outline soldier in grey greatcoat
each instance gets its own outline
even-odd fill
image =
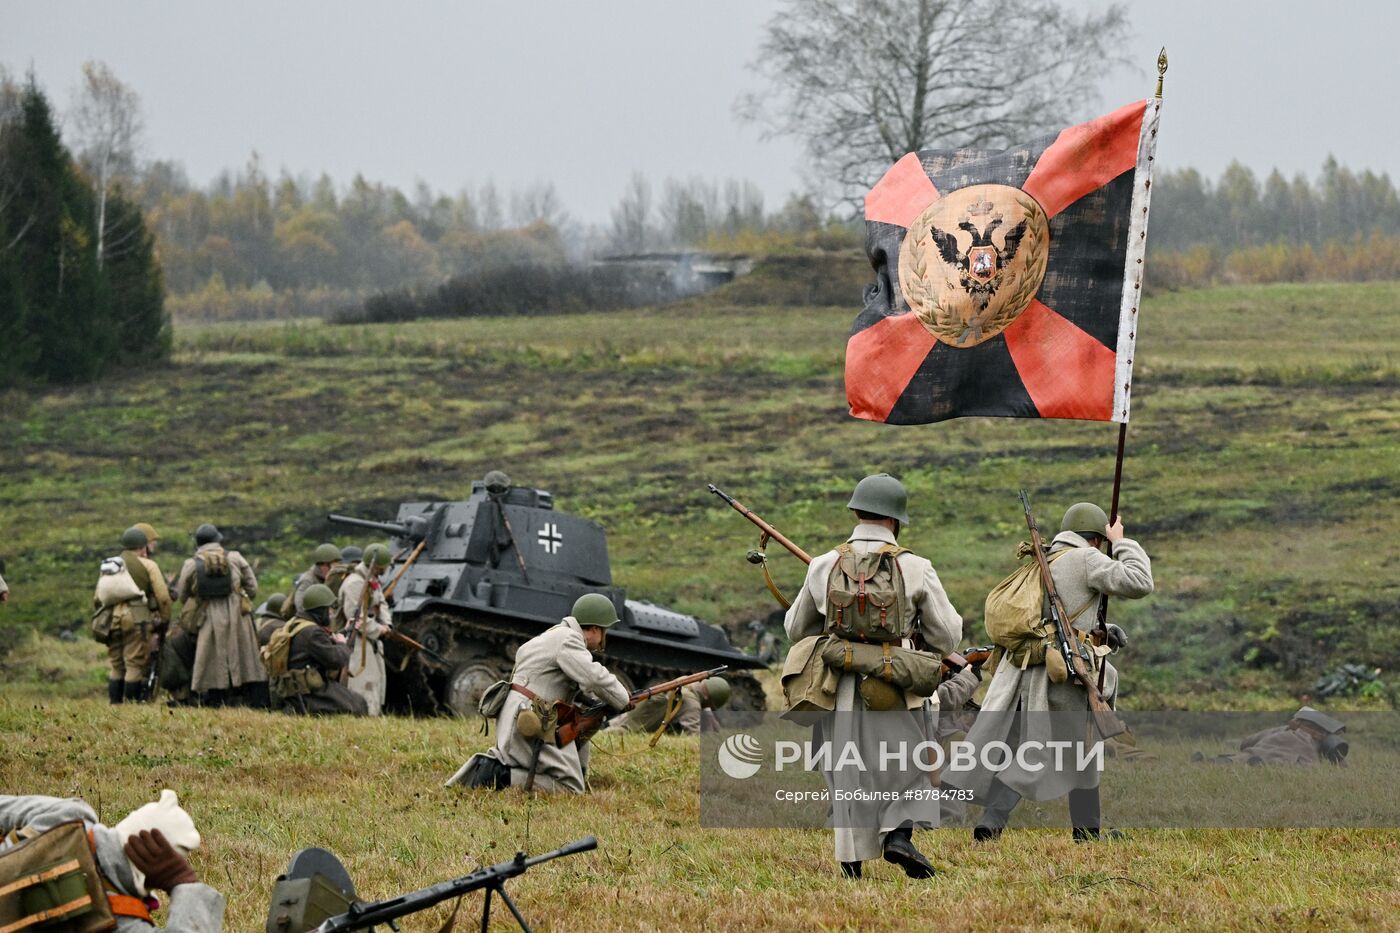
[[[333,565],[340,560],[340,552],[332,543],[322,543],[313,551],[311,566],[295,578],[293,591],[290,605],[283,604],[282,618],[289,620],[302,609],[305,591],[317,583],[326,583]]]
[[[1345,766],[1349,745],[1344,736],[1346,726],[1342,722],[1305,705],[1285,724],[1256,732],[1239,741],[1239,752],[1206,759],[1198,752],[1192,755],[1193,762],[1205,760],[1215,764],[1234,764],[1257,765],[1269,764],[1312,765],[1322,761]]]
[[[985,808],[973,833],[979,842],[998,838],[1011,811],[1023,796],[1039,802],[1067,795],[1075,840],[1098,839],[1100,833],[1099,772],[1092,767],[1081,771],[1055,765],[1052,742],[1073,743],[1059,748],[1077,748],[1092,734],[1086,690],[1072,675],[1062,683],[1052,683],[1044,662],[1023,667],[1003,656],[993,676],[967,740],[977,752],[978,768],[950,774],[945,781],[974,792]],[[1102,597],[1142,598],[1154,591],[1150,560],[1141,545],[1124,535],[1121,517],[1110,527],[1104,510],[1091,503],[1078,503],[1065,512],[1061,531],[1048,546],[1051,576],[1075,630],[1084,637],[1096,625],[1096,607]],[[981,750],[990,742],[1006,742],[1019,753],[1006,768],[995,773],[982,765]],[[1095,654],[1097,664],[1105,665],[1103,697],[1111,704],[1116,696],[1118,673],[1105,657]],[[1126,642],[1117,626],[1109,626],[1110,648]],[[1059,752],[1061,762],[1076,760],[1078,751]],[[1099,550],[1107,540],[1112,557]]]
[[[509,692],[496,717],[496,742],[494,747],[469,759],[445,785],[489,786],[499,790],[507,786],[525,786],[530,776],[531,763],[538,750],[533,786],[542,790],[584,793],[589,753],[587,736],[563,747],[522,736],[516,725],[521,713],[533,707],[535,698],[551,706],[556,700],[573,701],[577,692],[588,694],[619,711],[631,708],[629,692],[620,681],[593,657],[605,643],[606,630],[619,620],[615,607],[608,597],[596,593],[583,595],[575,603],[571,614],[542,634],[524,643],[517,651]]]
[[[175,792],[166,789],[158,802],[142,806],[111,828],[101,824],[92,808],[81,799],[32,795],[18,796],[0,795],[0,853],[27,837],[79,819],[91,833],[97,865],[107,883],[118,933],[138,933],[160,929],[176,933],[219,933],[223,928],[225,899],[218,891],[199,881],[185,854],[200,845],[200,837],[187,813],[179,807]],[[157,928],[147,911],[143,917],[140,902],[152,890],[169,891],[165,928]]]
[[[890,793],[895,800],[833,800],[834,853],[846,877],[861,877],[861,862],[879,857],[901,866],[910,877],[931,877],[935,870],[912,843],[912,829],[938,826],[939,803],[919,792],[929,789],[930,775],[916,767],[879,769],[881,743],[912,749],[932,738],[929,722],[936,720],[938,699],[907,696],[904,713],[870,711],[857,692],[859,675],[847,672],[840,677],[835,710],[814,728],[813,744],[830,743],[836,761],[841,751],[853,742],[868,769],[859,774],[848,768],[823,772],[834,799],[846,792]],[[930,561],[907,551],[896,558],[903,579],[908,606],[902,608],[903,618],[917,618],[924,649],[945,656],[962,638],[962,619],[951,603]],[[867,553],[896,543],[899,531],[908,524],[907,493],[900,482],[884,473],[861,479],[848,504],[858,522],[848,540],[856,552]],[[802,588],[785,616],[785,630],[792,643],[827,631],[828,582],[839,556],[834,549],[813,559]],[[904,791],[915,791],[912,799],[904,799]],[[913,647],[907,638],[901,647]]]
[[[387,691],[386,668],[384,660],[383,636],[392,628],[392,616],[378,579],[390,562],[389,550],[384,544],[373,544],[365,548],[361,561],[341,584],[338,596],[338,614],[344,625],[350,650],[347,684],[348,689],[364,698],[370,716],[380,715]]]
[[[267,678],[251,616],[252,600],[256,594],[257,582],[252,568],[239,552],[221,547],[222,536],[212,524],[203,524],[195,532],[196,547],[195,556],[186,560],[176,581],[175,598],[186,603],[181,612],[180,625],[198,633],[191,687],[208,705],[220,705],[233,693],[240,694],[247,705],[266,707],[268,703]],[[226,562],[230,590],[227,595],[201,597],[196,591],[199,562],[208,567]]]

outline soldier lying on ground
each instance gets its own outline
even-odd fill
[[[1208,759],[1200,752],[1193,753],[1192,761],[1206,761],[1213,764],[1245,764],[1250,765],[1273,764],[1310,765],[1323,761],[1345,767],[1349,745],[1344,737],[1345,727],[1339,720],[1321,713],[1308,706],[1303,706],[1286,724],[1257,732],[1241,740],[1238,753],[1219,755]]]
[[[96,813],[82,799],[39,796],[0,796],[0,857],[24,843],[37,853],[41,847],[40,834],[71,821],[81,821],[90,834],[89,843],[119,933],[133,933],[158,929],[181,933],[217,933],[223,929],[225,898],[210,886],[200,883],[186,855],[202,842],[191,818],[179,805],[174,790],[162,790],[159,801],[140,807],[111,828],[99,823]],[[157,927],[149,911],[158,907],[148,893],[157,890],[170,892],[165,927]],[[22,850],[13,853],[14,861],[24,864]],[[17,880],[0,876],[0,888]],[[52,866],[34,865],[34,870]]]
[[[713,711],[727,704],[731,695],[731,687],[722,677],[714,676],[697,685],[680,688],[676,711],[671,709],[673,693],[658,695],[642,702],[633,710],[613,719],[604,732],[654,732],[660,728],[669,711],[673,715],[666,723],[668,732],[691,735],[718,730],[719,725]]]

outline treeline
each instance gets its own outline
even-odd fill
[[[86,133],[80,120],[76,125],[85,142],[76,159],[61,139],[51,105],[32,77],[20,85],[0,69],[0,343],[0,387],[28,382],[77,382],[95,378],[118,364],[150,364],[169,355],[170,333],[163,305],[164,289],[153,236],[145,225],[141,205],[108,176],[99,133]]]

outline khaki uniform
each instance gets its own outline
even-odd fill
[[[133,580],[143,591],[143,595],[112,608],[112,628],[107,647],[110,669],[109,680],[144,685],[150,665],[150,637],[154,626],[168,624],[171,611],[171,598],[163,575],[155,563],[133,551],[124,550],[120,556]],[[94,599],[95,609],[101,605]]]
[[[275,632],[287,623],[278,613],[264,610],[256,615],[254,619],[254,625],[257,635],[259,647],[265,647]]]
[[[1238,753],[1218,756],[1208,760],[1217,764],[1245,764],[1249,765],[1268,764],[1313,765],[1323,760],[1320,749],[1323,740],[1327,733],[1313,725],[1294,719],[1285,725],[1271,728],[1253,734],[1240,741]]]
[[[350,662],[351,652],[345,645],[335,643],[329,631],[314,623],[293,635],[289,648],[288,671],[304,679],[313,671],[307,686],[308,692],[284,700],[287,710],[297,712],[305,712],[313,715],[348,714],[362,716],[369,714],[363,697],[352,692],[339,682],[339,673]]]
[[[346,634],[353,630],[347,685],[350,691],[364,698],[371,716],[380,716],[386,695],[387,683],[381,636],[392,626],[392,616],[377,579],[371,580],[369,569],[360,562],[341,584],[338,607],[342,618],[346,620]],[[368,605],[361,620],[361,604],[366,592],[369,586]]]
[[[296,578],[293,592],[283,610],[289,620],[304,608],[303,604],[305,593],[310,587],[319,583],[325,583],[327,579],[318,573],[317,566],[313,564]],[[290,606],[290,613],[286,610]]]
[[[1083,742],[1091,729],[1086,689],[1071,675],[1064,683],[1052,684],[1043,663],[1021,669],[1009,658],[1002,658],[982,701],[982,712],[967,737],[979,750],[986,742],[1015,740],[1014,729],[1022,742]],[[1101,595],[1125,598],[1142,598],[1154,591],[1150,560],[1141,545],[1126,537],[1114,544],[1112,558],[1092,546],[1076,532],[1061,532],[1052,540],[1049,555],[1070,551],[1051,564],[1051,576],[1068,614],[1078,616],[1072,627],[1085,636],[1097,624],[1096,604]],[[1039,801],[1058,798],[1071,790],[1097,788],[1100,776],[1095,768],[1076,773],[1054,769],[1051,747],[1042,743],[1040,750],[1026,749],[1022,758],[994,776],[1017,794]],[[991,787],[992,771],[981,768],[949,779],[952,783],[975,791],[980,797]],[[1103,695],[1111,704],[1116,696],[1118,674],[1105,658],[1101,663],[1106,664]],[[1054,712],[1054,717],[1016,717],[1010,712]]]
[[[202,613],[204,620],[198,630],[191,689],[198,692],[241,688],[244,684],[265,683],[267,679],[250,613],[258,584],[251,567],[239,552],[230,550],[226,552],[230,573],[233,577],[233,591],[227,596],[201,600],[197,612]],[[176,582],[176,598],[182,601],[198,598],[193,595],[196,571],[195,559],[186,559]],[[221,548],[220,544],[212,543],[197,548],[196,555],[201,556]]]
[[[835,856],[840,863],[881,858],[886,834],[908,821],[923,827],[939,825],[939,808],[937,800],[903,799],[903,791],[928,787],[929,775],[917,768],[872,770],[860,774],[849,768],[823,772],[834,798],[846,791],[846,799],[833,801],[832,824],[835,828]],[[840,750],[853,742],[865,762],[881,761],[881,743],[904,744],[911,749],[928,740],[935,728],[938,700],[908,696],[906,713],[868,711],[858,694],[858,675],[849,673],[840,677],[836,700],[836,715],[828,715],[813,728],[813,743],[830,742],[835,751],[829,760],[838,761]],[[925,650],[944,655],[962,640],[962,619],[952,605],[930,561],[908,552],[897,557],[909,605],[904,611],[917,613]],[[792,643],[825,631],[828,578],[840,555],[834,549],[813,559],[802,587],[786,615],[784,627]],[[866,553],[897,542],[893,533],[880,524],[860,523],[848,540],[857,552]],[[850,796],[883,796],[890,791],[898,800],[852,800]]]
[[[690,735],[697,735],[704,731],[718,731],[718,723],[714,713],[704,707],[699,691],[691,684],[680,689],[680,708],[668,725],[668,732]],[[660,728],[670,704],[672,693],[652,697],[641,703],[633,710],[612,719],[606,731],[611,732],[620,731],[653,732]]]
[[[592,656],[585,643],[581,627],[571,615],[547,631],[521,645],[516,654],[511,681],[526,687],[546,702],[572,700],[577,692],[588,694],[619,710],[624,709],[630,698],[627,690],[616,677]],[[527,779],[535,743],[516,732],[516,718],[521,711],[531,706],[531,700],[516,691],[511,691],[496,719],[496,745],[481,755],[511,767],[511,786],[523,786]],[[584,793],[589,749],[585,739],[562,748],[547,744],[541,747],[534,786],[540,790]]]
[[[81,799],[40,796],[0,796],[0,852],[11,845],[3,837],[7,834],[27,827],[39,833],[66,822],[81,820],[91,833],[99,869],[118,894],[134,898],[138,893],[130,862],[123,852],[120,838],[116,831],[98,822],[97,814]],[[118,916],[115,930],[119,933],[147,933],[156,929],[175,933],[221,933],[226,899],[210,885],[196,882],[174,886],[165,905],[166,927],[158,928],[138,918],[127,916]]]

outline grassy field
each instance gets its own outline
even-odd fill
[[[167,536],[160,562],[174,570],[197,523],[213,520],[259,568],[265,592],[285,587],[319,540],[356,541],[323,519],[332,510],[389,518],[401,499],[462,496],[488,468],[555,492],[558,506],[600,520],[609,529],[614,577],[631,592],[727,624],[763,615],[774,606],[742,556],[756,535],[703,489],[708,480],[730,490],[812,551],[844,534],[848,489],[865,472],[887,468],[911,486],[914,521],[905,540],[934,560],[976,643],[982,597],[1007,570],[1023,528],[1014,493],[1023,484],[1049,520],[1075,499],[1109,497],[1115,428],[1105,424],[972,419],[910,429],[868,424],[845,417],[841,367],[850,309],[730,306],[721,291],[679,308],[549,318],[437,321],[394,326],[329,327],[311,323],[181,328],[173,363],[82,388],[0,399],[0,499],[13,602],[0,612],[4,644],[28,626],[52,632],[80,625],[97,563],[130,523],[149,520]],[[1387,507],[1399,487],[1400,284],[1262,286],[1162,294],[1145,304],[1122,512],[1154,557],[1159,589],[1151,600],[1113,609],[1134,636],[1127,702],[1206,703],[1224,685],[1236,704],[1298,691],[1343,659],[1393,669],[1400,663],[1399,580],[1388,570],[1400,555],[1400,514]],[[798,562],[779,556],[775,571],[788,587],[801,578]]]
[[[320,844],[342,855],[363,897],[384,898],[510,858],[517,848],[541,852],[592,833],[601,839],[598,851],[542,865],[508,886],[526,917],[540,930],[749,929],[1066,929],[1139,930],[1175,928],[1329,930],[1396,928],[1400,909],[1400,855],[1393,830],[1136,830],[1126,842],[1076,847],[1065,830],[1012,830],[994,848],[972,844],[966,829],[921,833],[917,840],[944,873],[934,882],[912,882],[883,861],[870,863],[860,884],[838,878],[827,831],[700,829],[696,740],[668,738],[651,752],[638,737],[618,746],[609,739],[594,753],[591,795],[567,800],[442,789],[441,780],[488,741],[472,724],[446,719],[324,720],[312,722],[242,710],[169,710],[145,705],[112,708],[31,682],[0,690],[0,788],[86,797],[110,824],[169,785],[194,816],[207,844],[195,857],[196,869],[229,898],[226,930],[243,933],[261,929],[273,881],[295,849]],[[81,667],[97,653],[85,643],[45,649],[42,663],[28,642],[20,651],[28,662]],[[407,920],[406,931],[437,930],[446,910]],[[468,923],[480,911],[480,894],[463,906]]]
[[[1047,518],[1079,498],[1108,498],[1116,430],[1110,425],[975,419],[901,430],[846,418],[840,364],[853,309],[727,305],[722,291],[679,308],[592,315],[331,328],[312,323],[181,328],[172,363],[82,388],[0,397],[0,547],[15,598],[0,611],[0,791],[85,795],[112,821],[165,785],[177,789],[209,840],[196,866],[230,896],[229,931],[260,930],[271,882],[295,848],[318,843],[342,853],[366,896],[387,896],[509,857],[519,845],[539,852],[593,832],[600,851],[543,866],[511,886],[527,917],[550,929],[765,928],[1256,928],[1329,929],[1397,927],[1400,861],[1393,831],[1141,831],[1124,844],[1076,848],[1062,831],[1021,831],[990,850],[951,830],[926,838],[945,877],[920,886],[880,863],[862,885],[839,882],[826,833],[699,829],[695,742],[669,739],[655,752],[610,747],[594,758],[594,795],[569,801],[444,791],[440,780],[487,740],[468,723],[444,719],[306,723],[257,713],[104,706],[102,653],[81,630],[96,565],[130,523],[149,520],[167,536],[160,563],[174,570],[195,524],[213,520],[258,567],[265,592],[284,587],[319,540],[354,541],[323,519],[328,510],[389,517],[400,499],[465,496],[471,480],[496,467],[608,527],[615,579],[632,593],[732,625],[774,608],[744,556],[753,530],[703,490],[714,481],[762,512],[810,550],[829,546],[849,525],[843,505],[855,478],[881,468],[901,475],[913,491],[907,543],[934,560],[975,644],[983,595],[1009,568],[1023,531],[1014,492],[1024,484]],[[1382,667],[1386,679],[1400,662],[1400,514],[1392,507],[1400,478],[1400,284],[1253,287],[1156,295],[1145,306],[1124,487],[1124,519],[1153,555],[1159,592],[1113,612],[1135,640],[1123,658],[1125,707],[1287,708],[1317,675],[1344,660]],[[786,587],[801,579],[796,560],[774,560]]]

